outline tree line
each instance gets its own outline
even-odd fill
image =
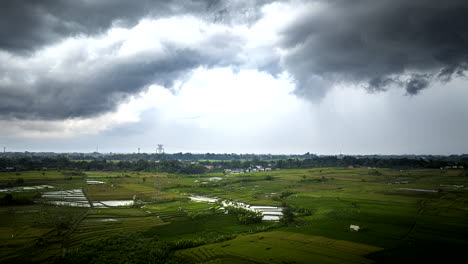
[[[468,167],[468,157],[462,156],[453,156],[439,157],[430,159],[401,157],[394,158],[384,157],[362,157],[346,156],[342,157],[332,156],[315,156],[311,158],[291,158],[275,160],[264,160],[257,158],[246,160],[212,160],[188,161],[171,159],[149,160],[144,159],[128,160],[109,160],[105,158],[101,158],[90,160],[74,160],[64,156],[48,157],[35,156],[29,157],[0,157],[0,170],[5,171],[46,170],[54,169],[63,170],[92,171],[92,170],[103,171],[146,171],[191,174],[202,174],[208,171],[217,171],[221,172],[225,169],[245,169],[254,166],[268,167],[272,169],[318,168],[321,167],[368,167],[391,168],[402,168],[406,169],[417,168],[425,168]]]

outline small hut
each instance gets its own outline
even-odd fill
[[[360,228],[359,226],[355,225],[350,225],[349,230],[351,232],[359,232]]]

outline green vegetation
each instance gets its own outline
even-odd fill
[[[455,168],[468,167],[468,155],[434,156],[417,156],[413,155],[397,156],[345,156],[341,157],[333,156],[319,156],[308,153],[301,155],[273,155],[237,154],[196,154],[186,153],[164,154],[103,154],[95,153],[91,156],[80,154],[74,154],[62,155],[50,154],[46,156],[36,156],[26,153],[11,153],[0,155],[0,169],[5,168],[6,171],[16,171],[39,170],[44,171],[49,169],[89,171],[138,171],[183,174],[203,174],[207,172],[216,172],[221,173],[226,169],[253,169],[259,166],[277,169],[316,168],[331,167],[382,167],[403,169],[430,168],[434,169],[443,168]],[[381,172],[373,172],[377,175]]]
[[[329,167],[323,168],[288,169],[239,174],[212,173],[199,175],[136,171],[28,171],[0,173],[0,182],[4,187],[0,193],[0,263],[234,263],[386,263],[442,260],[447,261],[462,254],[467,246],[468,228],[466,224],[468,217],[468,178],[464,169],[402,169]],[[44,204],[44,192],[83,189],[87,199],[94,202],[103,201],[135,200],[134,205],[105,208],[92,207],[84,208]],[[189,199],[190,196],[214,197],[259,206],[279,206],[284,208],[279,222],[261,221],[261,214],[253,211],[229,206],[226,215],[221,203],[196,202]],[[350,225],[360,226],[359,232],[350,232]],[[86,180],[99,182],[87,185]],[[34,188],[37,184],[49,187]]]
[[[83,243],[82,245],[69,251],[63,258],[59,258],[57,262],[60,263],[67,263],[71,264],[78,263],[107,263],[111,264],[118,263],[166,263],[166,261],[169,257],[170,251],[169,245],[165,242],[153,237],[154,238],[145,237],[137,233],[123,233],[125,234],[112,235],[92,241]]]
[[[183,263],[214,263],[209,261],[217,260],[215,263],[226,263],[227,260],[231,263],[248,263],[252,262],[257,263],[372,263],[372,261],[363,257],[367,254],[380,250],[380,248],[362,244],[316,236],[303,235],[298,233],[282,232],[271,232],[242,236],[232,240],[184,250],[176,252],[176,256]]]
[[[229,214],[235,215],[240,223],[245,224],[249,224],[260,223],[262,220],[263,215],[259,212],[256,212],[242,208],[238,208],[233,206],[229,206],[225,208]]]

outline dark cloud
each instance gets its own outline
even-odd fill
[[[468,1],[462,0],[443,1],[435,0],[382,0],[378,1],[368,0],[349,1],[345,0],[309,2],[309,11],[300,16],[282,32],[282,47],[289,52],[283,59],[283,66],[296,78],[298,94],[306,94],[315,99],[323,94],[328,87],[319,87],[314,85],[318,76],[331,82],[351,82],[364,84],[372,91],[384,90],[393,84],[405,87],[408,94],[416,94],[429,85],[430,77],[436,76],[435,80],[445,81],[456,75],[461,75],[467,70],[468,56]],[[302,92],[308,89],[318,89],[317,92]],[[410,81],[402,81],[409,75]]]
[[[117,25],[131,27],[144,18],[161,18],[186,14],[198,17],[206,21],[222,23],[246,23],[258,19],[261,6],[270,1],[237,1],[217,0],[151,1],[147,0],[137,1],[115,0],[92,1],[82,0],[52,0],[36,1],[19,0],[1,2],[0,15],[0,119],[43,119],[54,120],[78,117],[88,117],[114,110],[117,105],[131,96],[140,92],[153,83],[170,88],[175,80],[179,80],[198,67],[225,66],[238,63],[238,54],[244,42],[240,39],[227,31],[205,36],[207,38],[191,47],[167,42],[162,44],[163,55],[150,52],[119,58],[112,53],[120,47],[118,42],[103,49],[98,60],[92,59],[84,46],[72,50],[58,59],[58,65],[45,61],[29,65],[30,62],[42,58],[40,52],[47,46],[72,36],[100,34]]]
[[[171,88],[176,80],[182,79],[194,69],[200,67],[226,66],[232,63],[236,63],[235,56],[243,42],[227,33],[225,34],[216,34],[217,42],[207,42],[192,48],[181,48],[173,44],[168,43],[164,44],[165,53],[145,52],[127,57],[103,58],[97,62],[88,58],[88,53],[78,53],[65,60],[60,72],[55,72],[49,67],[38,69],[28,65],[23,68],[12,68],[0,67],[0,80],[9,79],[9,82],[0,82],[0,119],[43,119],[54,120],[78,117],[89,117],[114,110],[116,106],[130,96],[140,92],[150,85],[155,84]],[[229,41],[230,46],[226,45]]]
[[[93,61],[85,50],[79,50],[60,59],[60,65],[52,66],[45,61],[42,66],[28,66],[28,58],[34,58],[49,45],[72,36],[100,34],[117,25],[129,27],[136,24],[143,18],[158,18],[188,14],[216,23],[252,23],[261,17],[260,7],[274,0],[237,0],[193,0],[137,1],[115,0],[90,1],[86,0],[45,0],[41,1],[25,0],[8,0],[1,3],[0,14],[0,118],[41,119],[63,119],[73,117],[87,117],[113,110],[120,102],[154,84],[170,87],[197,67],[232,66],[239,67],[247,57],[242,53],[243,45],[242,39],[230,33],[216,33],[191,47],[163,43],[164,54],[145,53],[123,58],[104,56],[98,61]],[[416,95],[431,84],[433,80],[448,81],[453,77],[463,75],[468,68],[468,2],[460,0],[445,1],[431,0],[367,0],[301,1],[294,2],[305,6],[302,14],[282,31],[280,46],[283,50],[281,55],[259,49],[260,58],[253,65],[276,76],[286,69],[296,81],[295,93],[299,96],[317,100],[324,97],[329,87],[338,82],[363,84],[370,91],[383,91],[392,86],[404,87],[408,95]]]
[[[259,6],[272,1],[264,0],[251,1],[205,0],[159,0],[155,1],[147,0],[130,1],[126,0],[101,0],[97,1],[81,0],[5,0],[0,5],[0,50],[27,55],[46,45],[59,41],[65,37],[74,36],[81,34],[88,35],[101,33],[114,25],[127,26],[132,26],[145,17],[165,17],[173,15],[183,15],[187,14],[202,17],[210,21],[216,21],[224,23],[253,21],[259,17]]]
[[[418,94],[421,90],[426,88],[429,84],[429,76],[427,75],[422,75],[418,74],[413,76],[412,77],[406,84],[405,88],[408,94],[410,95],[414,95]]]

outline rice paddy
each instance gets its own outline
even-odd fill
[[[283,170],[240,175],[209,174],[205,176],[141,173],[89,172],[84,176],[72,175],[70,179],[58,172],[21,172],[24,182],[21,186],[6,186],[17,174],[2,173],[0,182],[6,183],[0,194],[3,203],[0,209],[0,261],[8,261],[20,257],[39,262],[51,262],[54,258],[87,242],[119,233],[140,233],[178,244],[182,241],[190,241],[190,247],[173,251],[175,259],[183,263],[368,263],[405,258],[412,259],[420,247],[444,249],[466,247],[468,211],[468,181],[463,170],[401,170],[379,169],[366,169],[321,168],[311,169]],[[264,221],[254,224],[240,224],[235,215],[227,215],[223,209],[228,203],[237,204],[244,208],[262,213]],[[282,219],[283,207],[291,211],[290,221],[274,222]],[[444,254],[444,250],[425,252],[429,259]],[[360,227],[358,232],[350,232],[351,225]]]

